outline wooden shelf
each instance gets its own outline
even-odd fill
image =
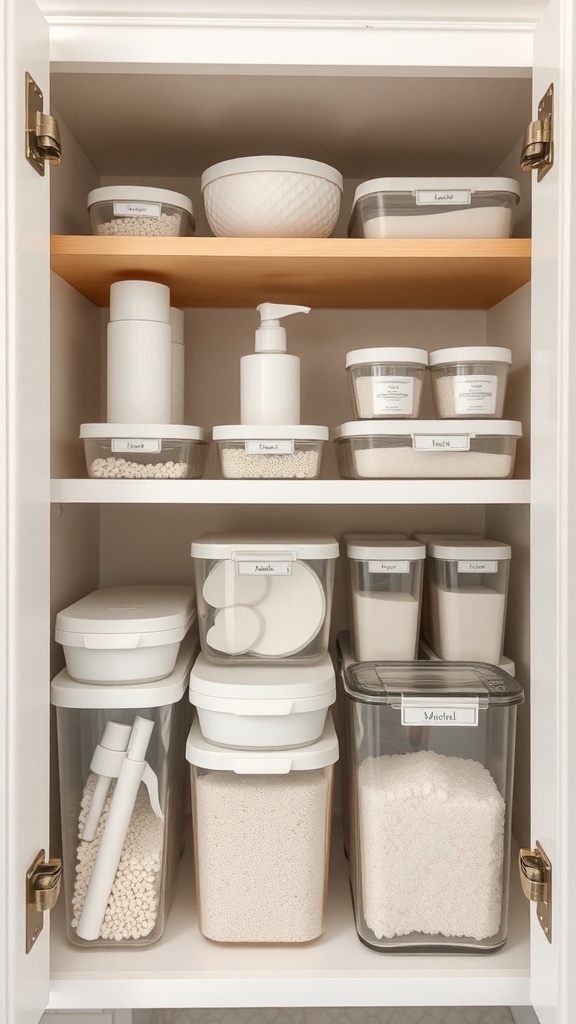
[[[488,309],[530,280],[530,239],[331,239],[159,238],[72,236],[53,236],[51,250],[51,269],[98,306],[108,306],[110,285],[116,281],[133,277],[166,283],[171,288],[171,303],[179,307],[254,307],[263,301],[306,303],[317,308]]]

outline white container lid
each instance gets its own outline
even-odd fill
[[[473,193],[480,192],[503,192],[515,194],[517,203],[520,196],[520,187],[517,181],[509,178],[491,177],[470,178],[464,177],[445,178],[429,177],[410,178],[406,177],[372,179],[361,184],[356,188],[354,196],[354,204],[365,196],[380,193],[400,192],[413,194],[418,191],[455,190],[469,191]]]
[[[244,775],[286,774],[292,771],[311,770],[322,768],[335,763],[338,759],[338,742],[331,715],[329,711],[321,738],[308,746],[282,750],[275,752],[268,749],[260,750],[242,750],[216,746],[203,738],[197,718],[192,724],[186,746],[186,757],[189,762],[197,767],[215,770],[225,770]]]
[[[73,680],[65,668],[51,682],[51,705],[64,708],[99,709],[129,709],[160,707],[178,702],[185,692],[191,666],[197,653],[199,644],[196,631],[191,631],[181,643],[174,668],[171,674],[160,680],[147,683],[111,684],[107,685],[84,683]]]
[[[214,441],[227,440],[266,440],[327,441],[329,437],[329,429],[323,426],[293,425],[221,425],[213,428],[212,435]]]
[[[428,550],[431,557],[441,559],[456,560],[460,559],[507,560],[511,558],[511,546],[503,542],[486,539],[466,539],[458,540],[449,538],[446,543],[430,542]]]
[[[122,201],[159,202],[182,208],[193,217],[193,208],[191,200],[185,195],[169,190],[144,186],[120,185],[100,187],[89,192],[87,199],[87,208],[96,203],[105,202]]]
[[[206,169],[201,176],[201,186],[202,192],[208,184],[219,178],[241,173],[277,171],[302,173],[326,179],[334,184],[343,192],[343,177],[341,173],[329,165],[318,161],[287,156],[269,155],[254,156],[234,159],[220,162]]]
[[[414,539],[422,543],[427,544],[432,542],[443,543],[449,543],[454,540],[459,541],[473,541],[477,539],[483,539],[481,535],[469,533],[454,533],[426,532],[418,531],[413,534]]]
[[[192,703],[196,703],[192,696],[205,696],[237,701],[265,700],[271,702],[288,698],[311,698],[320,696],[324,701],[318,706],[326,706],[334,701],[325,698],[335,693],[335,674],[330,656],[326,654],[319,662],[311,665],[294,665],[287,663],[265,666],[240,663],[233,665],[219,665],[209,662],[201,652],[190,672],[190,698]]]
[[[392,537],[388,539],[384,536],[363,538],[359,536],[347,542],[347,557],[357,560],[366,560],[375,559],[392,560],[399,559],[411,561],[417,561],[426,558],[426,546],[411,539],[396,539]]]
[[[501,362],[511,365],[512,359],[512,354],[510,349],[502,347],[488,346],[471,346],[442,349],[431,352],[429,356],[429,366],[434,366],[451,363],[470,363]]]
[[[339,546],[337,541],[329,535],[275,533],[241,534],[209,533],[201,536],[191,544],[191,554],[193,558],[232,559],[236,556],[278,554],[295,559],[316,559],[337,558],[339,554]]]
[[[366,437],[383,438],[390,436],[448,435],[451,436],[505,436],[522,437],[522,427],[520,421],[496,420],[436,420],[392,420],[384,422],[369,420],[345,422],[333,430],[333,439]]]
[[[165,440],[209,442],[210,436],[209,431],[196,426],[167,424],[140,424],[90,423],[81,425],[79,438],[94,439],[122,439],[145,438]]]
[[[378,347],[351,351],[346,354],[346,368],[356,365],[378,363],[414,363],[426,367],[428,363],[428,352],[423,349],[407,347]]]
[[[146,645],[146,639],[161,639],[166,643],[181,640],[196,617],[195,593],[193,587],[156,585],[138,585],[102,588],[87,595],[58,613],[56,617],[55,640],[73,646],[86,646],[104,650],[109,643],[114,649],[135,647],[140,644]]]
[[[170,288],[162,283],[136,279],[119,281],[111,283],[109,300],[110,312],[110,323],[121,321],[136,321],[133,327],[133,331],[138,331],[140,321],[160,322],[165,324],[169,322],[170,310]]]

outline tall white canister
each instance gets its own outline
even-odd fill
[[[110,292],[110,320],[107,331],[107,422],[122,423],[170,423],[172,419],[172,329],[170,323],[170,289],[161,283],[144,281],[121,281],[112,284]]]

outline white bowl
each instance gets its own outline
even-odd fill
[[[331,166],[316,161],[282,156],[256,156],[225,161],[208,168],[202,175],[201,184],[207,218],[211,229],[216,236],[239,237],[327,237],[333,231],[338,217],[343,187],[343,176]]]

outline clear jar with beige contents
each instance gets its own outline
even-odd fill
[[[423,349],[399,347],[382,347],[356,350],[347,353],[346,362],[354,411],[358,419],[395,419],[416,418],[419,413],[424,374],[428,363],[428,353]]]
[[[502,418],[509,370],[511,365],[511,349],[492,346],[475,346],[444,349],[430,353],[429,362],[434,403],[437,416],[443,419],[460,418]]]

